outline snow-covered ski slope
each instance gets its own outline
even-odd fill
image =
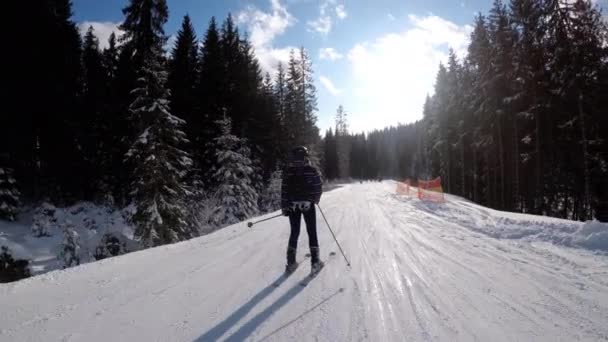
[[[244,222],[201,238],[174,245],[151,249],[62,271],[56,271],[15,283],[0,286],[0,341],[405,341],[608,341],[608,256],[580,248],[565,247],[527,234],[498,239],[490,231],[505,231],[510,225],[524,232],[537,227],[562,231],[581,228],[582,224],[548,218],[497,212],[451,196],[441,205],[427,204],[413,198],[395,195],[393,182],[348,185],[324,195],[321,204],[353,267],[348,269],[319,214],[317,219],[322,253],[328,261],[322,272],[305,287],[299,284],[308,275],[307,238],[303,228],[297,259],[304,262],[293,275],[277,287],[273,286],[283,272],[288,229],[287,219],[280,218],[249,229]],[[337,256],[327,257],[334,250]]]

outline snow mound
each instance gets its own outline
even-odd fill
[[[573,234],[572,243],[574,245],[593,250],[600,250],[608,252],[608,223],[603,223],[596,221],[588,221]]]
[[[556,218],[517,213],[505,212],[484,207],[459,197],[451,195],[446,195],[447,203],[440,204],[420,201],[416,199],[411,200],[411,204],[415,209],[425,212],[429,215],[435,216],[446,222],[455,223],[472,231],[497,239],[521,240],[531,242],[548,242],[555,245],[585,249],[604,254],[608,251],[608,224],[595,221],[590,221],[585,223]]]

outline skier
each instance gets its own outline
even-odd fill
[[[301,221],[303,215],[306,226],[308,236],[311,260],[311,273],[316,273],[325,265],[319,258],[319,246],[317,238],[315,204],[319,203],[322,192],[322,184],[320,175],[317,169],[312,166],[308,158],[308,150],[302,146],[298,146],[291,151],[290,158],[287,169],[283,176],[281,190],[281,202],[283,215],[289,217],[291,231],[287,251],[287,258],[286,273],[292,273],[298,266],[296,259],[297,244],[300,231]]]

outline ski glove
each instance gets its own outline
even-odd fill
[[[292,211],[288,208],[283,208],[282,211],[283,216],[289,216],[291,212]]]

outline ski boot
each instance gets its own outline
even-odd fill
[[[290,274],[294,272],[299,265],[296,261],[296,249],[291,247],[288,247],[287,252],[287,264],[285,270],[285,274]]]
[[[289,275],[291,274],[298,268],[299,264],[300,263],[295,262],[291,264],[287,264],[285,268],[285,274]]]
[[[319,255],[319,247],[311,247],[310,252],[311,250],[311,274],[314,275],[318,273],[324,266],[324,262],[320,260]]]

